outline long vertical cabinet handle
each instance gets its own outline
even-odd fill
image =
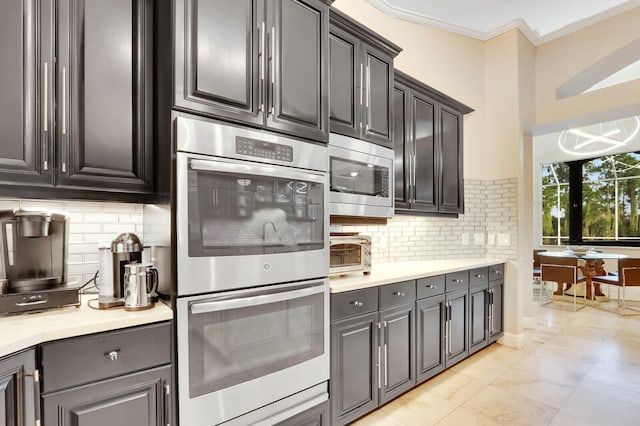
[[[275,42],[276,32],[275,27],[271,27],[271,60],[270,64],[271,78],[271,106],[270,113],[275,115],[275,105],[274,107],[275,101],[275,73],[276,69],[275,64]]]
[[[448,317],[449,331],[448,336],[449,334],[448,351],[449,355],[451,355],[452,349],[452,339],[451,332],[452,334],[451,313],[451,302],[449,302],[448,305]]]
[[[39,374],[39,370],[35,369],[32,373],[24,373],[24,377],[31,377],[33,380],[33,390],[34,388],[33,395],[34,400],[35,422],[35,426],[40,426],[41,422],[40,403],[40,397]]]
[[[381,389],[382,385],[382,369],[381,346],[379,341],[378,340],[377,351],[377,356],[378,378],[378,389]],[[380,332],[382,325],[383,324],[379,322],[377,323],[378,331],[378,339],[380,339]]]
[[[164,422],[165,426],[170,426],[171,419],[170,418],[170,406],[171,402],[170,397],[171,390],[170,389],[170,385],[165,383],[163,387],[164,393]]]
[[[363,127],[363,115],[362,111],[363,97],[363,88],[364,84],[363,75],[363,65],[364,64],[360,63],[360,81],[359,79],[360,85],[360,94],[359,92],[360,97],[359,101],[361,114],[360,121],[360,128],[362,131]]]
[[[266,43],[266,33],[265,22],[262,22],[260,27],[258,28],[260,41],[259,52],[259,77],[260,81],[259,88],[259,110],[260,112],[264,111],[264,91],[265,71],[265,67],[264,60],[265,62]]]
[[[62,134],[64,137],[67,133],[66,112],[66,100],[67,96],[66,89],[66,67],[62,66],[62,107],[61,105],[62,110]],[[65,150],[63,147],[63,156],[61,168],[63,173],[66,173],[66,161]],[[68,149],[68,140],[66,144]]]
[[[43,131],[48,133],[48,106],[49,108],[48,99],[48,63],[44,61],[43,68]],[[46,172],[48,169],[48,135],[45,135],[44,140],[44,149],[45,157],[43,161],[43,167]]]
[[[384,321],[384,380],[385,390],[388,385],[388,343],[387,345],[388,339],[388,325],[387,321]]]
[[[370,87],[370,69],[369,64],[367,64],[366,69],[366,84],[367,92],[365,98],[365,120],[366,125],[365,126],[367,132],[370,128],[370,123],[368,113],[369,115],[369,109]]]

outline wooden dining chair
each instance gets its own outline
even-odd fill
[[[617,275],[596,276],[592,278],[592,282],[617,287],[618,303],[618,307],[623,309],[621,313],[624,315],[627,314],[627,309],[640,313],[640,306],[627,305],[626,292],[626,287],[640,287],[640,258],[623,258],[618,260],[618,271]]]
[[[571,256],[567,257],[545,256],[540,256],[541,278],[544,284],[551,282],[557,283],[557,289],[554,295],[563,295],[569,288],[573,288],[573,310],[578,311],[578,296],[577,285],[586,282],[586,277],[581,274],[581,270],[578,263],[578,258]],[[586,297],[579,297],[583,300],[580,309],[586,305]]]

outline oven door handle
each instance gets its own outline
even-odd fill
[[[189,166],[191,170],[202,171],[207,171],[225,173],[239,173],[257,175],[266,175],[286,179],[302,180],[317,183],[325,183],[326,179],[324,175],[312,173],[298,172],[294,171],[289,168],[275,165],[263,165],[244,164],[236,162],[232,163],[223,161],[214,161],[191,158],[189,161]]]
[[[266,304],[290,300],[310,296],[324,292],[324,286],[314,286],[301,289],[271,294],[268,291],[263,294],[253,295],[248,297],[226,300],[201,302],[191,304],[190,308],[191,314],[200,314],[240,308]]]

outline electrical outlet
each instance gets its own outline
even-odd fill
[[[502,246],[509,246],[510,244],[510,234],[506,233],[501,233],[497,234],[497,245]]]

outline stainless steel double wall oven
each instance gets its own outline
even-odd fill
[[[326,146],[292,139],[271,133],[178,116],[175,121],[177,152],[176,180],[177,322],[179,415],[180,425],[247,424],[273,424],[326,400],[329,375],[328,214],[328,158]]]

